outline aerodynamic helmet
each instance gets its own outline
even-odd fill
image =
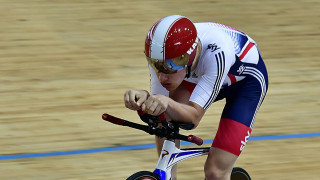
[[[197,35],[197,31],[193,23],[186,17],[179,15],[171,15],[161,19],[152,26],[147,35],[145,42],[145,54],[149,64],[157,72],[161,72],[169,74],[174,73],[186,67],[190,68],[195,57],[197,49],[198,41]]]

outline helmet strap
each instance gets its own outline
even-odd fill
[[[186,78],[189,78],[191,75],[191,66],[193,65],[188,65],[187,68]]]

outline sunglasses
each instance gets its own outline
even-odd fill
[[[175,58],[162,60],[154,59],[146,56],[148,62],[153,69],[157,72],[161,72],[167,74],[172,74],[182,70],[186,67],[189,60],[189,55],[187,53]]]

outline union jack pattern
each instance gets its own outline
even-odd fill
[[[231,38],[234,44],[236,54],[239,58],[241,61],[247,53],[255,44],[255,42],[245,33],[244,32],[237,29],[233,28],[232,27],[217,23],[210,23],[211,27],[212,26],[218,27],[228,34]]]

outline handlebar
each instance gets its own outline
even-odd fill
[[[144,131],[150,134],[151,135],[155,135],[159,137],[165,137],[172,140],[175,139],[181,140],[193,143],[199,145],[199,146],[203,144],[203,140],[200,138],[196,136],[192,135],[187,136],[179,134],[174,128],[170,127],[167,125],[159,127],[154,124],[156,123],[151,123],[147,122],[149,126],[145,125],[139,124],[122,119],[105,113],[105,114],[102,115],[102,119],[117,125],[130,127],[133,128]],[[147,119],[145,117],[149,118],[153,118],[157,119],[158,118],[161,122],[165,122],[165,123],[162,124],[166,124],[165,112],[164,114],[163,112],[160,116],[152,116],[141,111],[137,111],[139,115],[143,121]]]
[[[188,137],[188,141],[196,144],[200,146],[201,145],[203,144],[203,140],[202,139],[198,137],[193,135],[189,135]]]

